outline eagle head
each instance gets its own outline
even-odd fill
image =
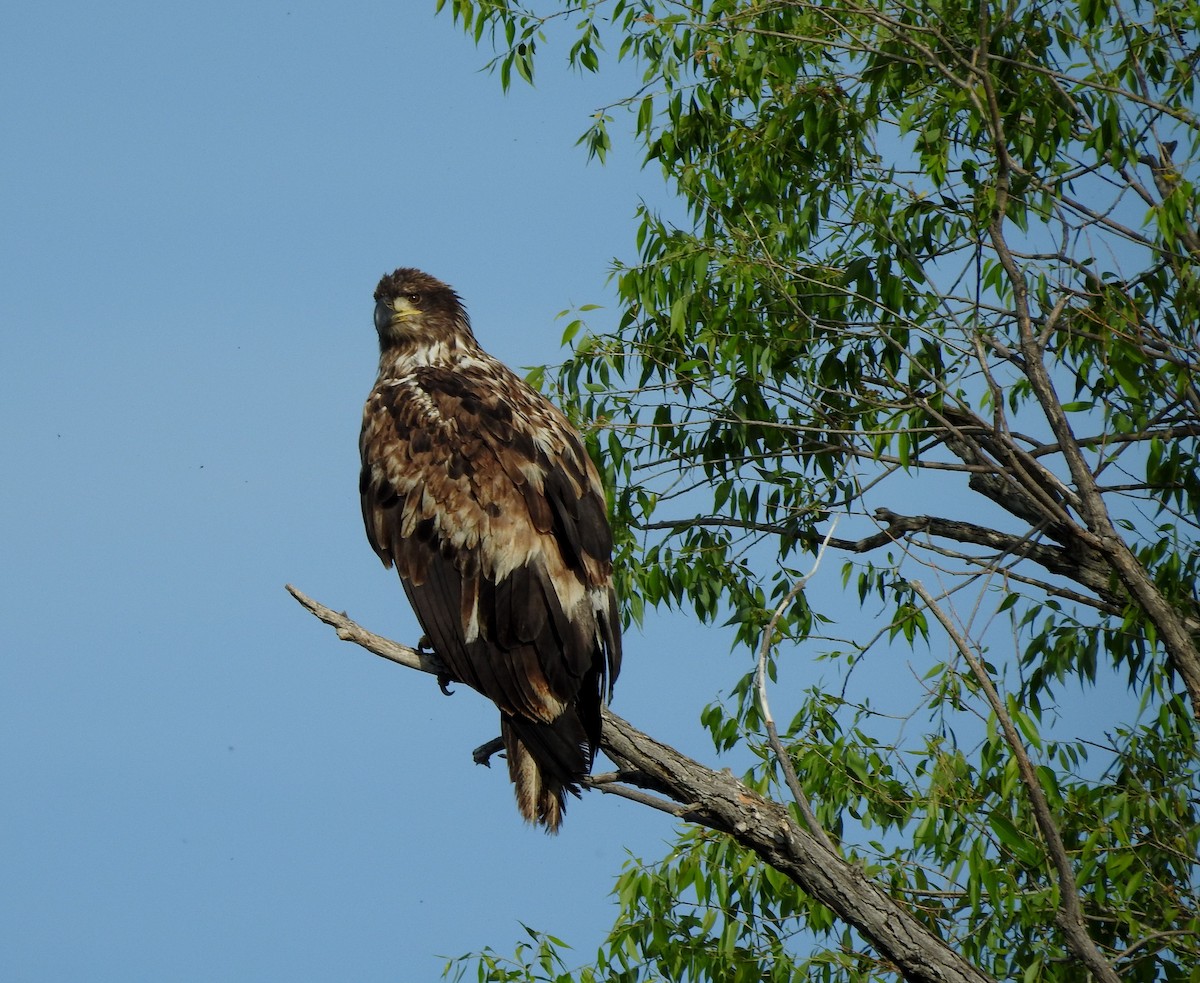
[[[374,292],[375,306],[374,318],[382,353],[393,349],[453,342],[459,340],[474,341],[466,311],[458,295],[451,287],[426,273],[413,268],[400,268],[383,276]]]

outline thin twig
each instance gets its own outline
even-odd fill
[[[586,776],[580,781],[583,786],[608,794],[616,795],[668,814],[676,818],[685,818],[694,811],[694,806],[676,803],[621,783],[625,781],[625,776],[619,772],[609,772],[591,776]]]
[[[1182,929],[1180,930],[1167,930],[1150,933],[1133,944],[1116,954],[1115,959],[1119,961],[1126,961],[1140,949],[1164,939],[1183,937],[1189,937],[1194,938],[1196,933],[1191,929]]]
[[[787,785],[811,833],[830,853],[836,853],[836,847],[820,824],[801,786],[790,757],[779,736],[769,705],[766,682],[768,657],[778,623],[787,609],[817,571],[826,548],[836,528],[839,517],[835,515],[829,529],[820,546],[811,569],[793,585],[776,609],[764,633],[759,653],[755,684],[757,701],[765,723],[769,742],[783,770]]]

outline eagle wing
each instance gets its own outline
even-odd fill
[[[579,438],[561,412],[500,363],[487,357],[448,367],[424,366],[399,379],[380,381],[366,403],[361,439],[361,503],[369,541],[384,563],[397,568],[424,632],[453,675],[496,702],[506,726],[514,727],[567,786],[587,770],[599,739],[600,707],[619,670],[621,653],[615,596],[611,587],[611,538],[600,479]]]

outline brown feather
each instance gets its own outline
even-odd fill
[[[456,293],[420,271],[401,269],[384,277],[375,293],[381,352],[379,378],[365,405],[361,437],[360,495],[368,540],[386,566],[395,566],[423,630],[454,676],[491,699],[501,709],[502,731],[520,812],[553,832],[561,822],[564,798],[588,772],[599,741],[601,707],[620,669],[621,647],[616,601],[611,584],[611,537],[602,485],[578,435],[556,407],[478,346]]]

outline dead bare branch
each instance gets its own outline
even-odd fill
[[[857,929],[910,983],[995,983],[994,979],[970,964],[857,867],[834,855],[819,839],[797,824],[785,806],[764,798],[727,771],[715,771],[650,737],[604,708],[601,748],[620,770],[614,780],[603,775],[602,789],[729,835]],[[436,675],[444,674],[444,666],[435,658],[377,635],[288,585],[287,589],[302,606],[337,631],[338,636],[394,663]],[[613,787],[621,781],[653,792],[678,805],[678,810],[654,796],[633,795],[635,788],[618,794]]]

